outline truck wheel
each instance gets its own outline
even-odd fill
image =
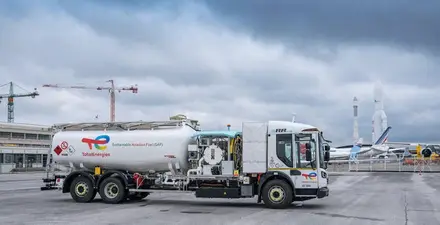
[[[83,203],[92,201],[95,198],[96,194],[96,190],[94,189],[92,181],[88,178],[83,176],[77,176],[72,182],[70,188],[70,193],[73,199],[77,202],[81,202]]]
[[[136,193],[130,194],[128,197],[129,200],[139,200],[143,199],[149,195],[151,193],[145,192],[138,192]]]
[[[292,202],[293,198],[293,195],[291,186],[284,181],[283,180],[275,179],[276,180],[271,180],[266,183],[262,191],[262,198],[265,204],[268,208],[277,209],[281,209],[289,207]]]
[[[120,179],[114,177],[111,177],[107,178],[100,184],[99,193],[102,199],[107,203],[116,204],[120,203],[126,199],[127,195],[127,190],[125,189],[125,185],[122,183]]]

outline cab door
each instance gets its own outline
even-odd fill
[[[318,167],[319,161],[318,163],[317,150],[317,143],[313,139],[311,134],[295,134],[294,144],[296,163],[297,169],[300,173],[298,177],[295,181],[295,187],[302,189],[308,189],[315,190],[319,187]],[[306,155],[307,149],[306,145],[310,147],[311,158],[308,162]],[[308,193],[308,191],[304,191],[304,193]]]
[[[295,179],[301,174],[296,169],[296,163],[294,153],[294,135],[291,133],[271,133],[268,138],[268,171],[274,171],[281,172],[290,177],[293,183],[295,183]]]

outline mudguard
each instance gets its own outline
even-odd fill
[[[89,177],[95,187],[95,180],[93,174],[89,172],[85,171],[75,171],[71,173],[66,177],[64,182],[63,183],[62,193],[65,193],[70,192],[70,186],[73,180],[74,179],[78,176],[80,175],[85,177]]]
[[[128,184],[129,177],[128,179],[128,175],[120,171],[114,170],[110,170],[108,171],[107,171],[102,175],[99,177],[96,183],[95,188],[99,188],[99,186],[103,180],[113,175],[117,175],[115,176],[118,177],[122,180],[124,184],[126,189],[128,189],[129,182]]]

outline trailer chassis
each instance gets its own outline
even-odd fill
[[[83,170],[74,171],[66,175],[55,175],[51,178],[44,178],[43,181],[46,185],[40,188],[43,190],[62,190],[63,193],[70,193],[73,199],[78,202],[91,202],[95,197],[98,192],[105,203],[116,204],[121,203],[127,200],[137,200],[145,198],[151,193],[194,193],[197,198],[228,198],[233,199],[258,197],[257,204],[263,201],[266,207],[271,208],[287,208],[294,201],[303,201],[316,198],[322,198],[329,195],[328,188],[321,189],[309,192],[305,195],[297,192],[290,178],[282,173],[270,172],[248,176],[202,175],[193,175],[189,176],[181,175],[171,175],[166,178],[174,181],[174,183],[160,182],[161,177],[156,174],[141,175],[137,173],[125,171],[109,170],[101,174],[101,168],[97,167],[94,172]]]

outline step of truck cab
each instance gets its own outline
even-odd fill
[[[240,192],[240,188],[230,188],[212,187],[203,187],[196,190],[195,195],[198,198],[241,198]]]

